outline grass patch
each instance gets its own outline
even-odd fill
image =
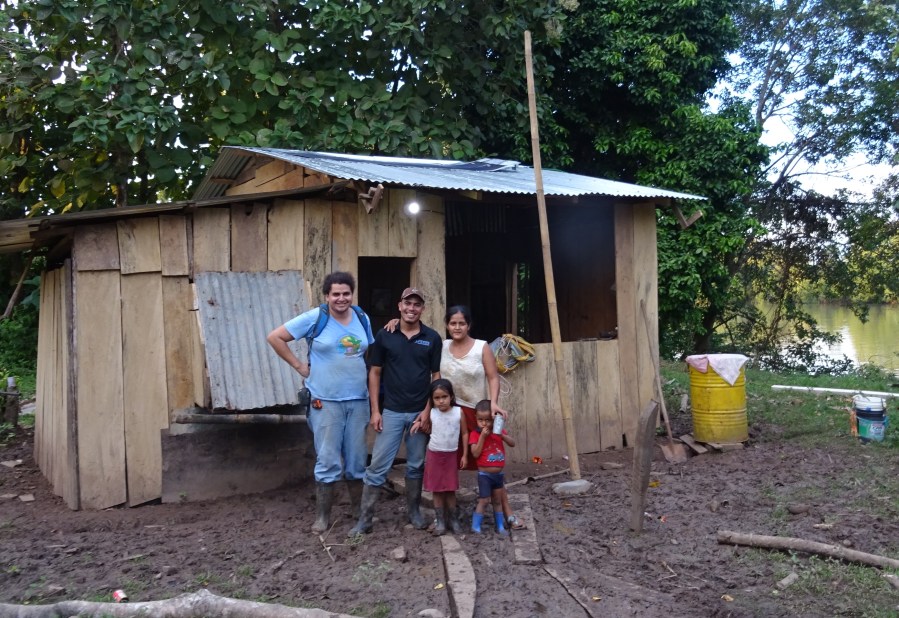
[[[354,607],[350,610],[353,616],[354,615],[362,616],[366,618],[388,618],[391,614],[391,608],[389,604],[383,601],[379,601],[373,605],[365,605]]]
[[[391,570],[389,563],[385,561],[378,564],[374,564],[368,561],[365,561],[357,567],[355,572],[352,577],[353,583],[361,583],[373,588],[381,587],[386,579]]]

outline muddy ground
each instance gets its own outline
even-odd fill
[[[516,486],[513,493],[528,493],[537,536],[546,566],[570,582],[567,589],[542,566],[514,565],[513,542],[492,533],[459,537],[475,569],[478,589],[476,616],[770,616],[899,615],[899,592],[877,576],[861,590],[855,579],[828,574],[827,561],[717,544],[717,529],[799,537],[899,558],[899,525],[895,496],[883,496],[867,449],[843,438],[827,449],[807,448],[780,439],[774,427],[752,426],[752,439],[744,450],[696,456],[680,465],[667,464],[657,449],[643,534],[634,536],[628,528],[631,451],[581,455],[582,476],[596,484],[590,494],[563,499],[551,489],[562,476]],[[293,487],[268,493],[206,502],[150,505],[93,512],[72,512],[51,492],[32,459],[32,434],[26,430],[0,452],[0,461],[24,460],[19,466],[0,468],[0,601],[33,604],[65,599],[108,600],[113,590],[124,589],[132,600],[158,600],[205,587],[221,595],[325,609],[364,616],[415,616],[427,608],[450,614],[439,540],[406,524],[403,497],[381,500],[374,533],[355,545],[342,542],[351,525],[346,502],[336,508],[337,522],[328,539],[329,551],[307,530],[313,519],[313,488]],[[566,461],[545,461],[541,464],[515,465],[506,472],[508,482],[565,468]],[[801,581],[784,591],[775,592],[775,583],[795,568]],[[810,509],[795,516],[786,508],[801,502]],[[602,462],[619,462],[623,468],[604,470]],[[899,463],[894,457],[885,468],[896,473]],[[405,563],[392,555],[402,546]],[[21,501],[21,494],[33,494],[34,502]]]

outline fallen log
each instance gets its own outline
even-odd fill
[[[161,601],[126,603],[121,604],[83,601],[63,601],[46,605],[20,605],[0,603],[0,616],[11,618],[56,618],[60,616],[107,616],[115,618],[127,618],[151,616],[155,618],[203,618],[209,616],[225,618],[352,618],[351,616],[315,609],[298,608],[222,597],[203,589]]]
[[[836,558],[847,561],[883,568],[899,568],[899,560],[828,544],[792,537],[777,537],[720,530],[716,533],[718,543],[771,549],[790,550]]]

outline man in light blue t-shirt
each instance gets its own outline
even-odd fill
[[[367,316],[364,323],[351,304],[356,282],[350,273],[335,272],[326,276],[322,289],[326,301],[328,314],[324,327],[310,343],[309,363],[300,362],[287,344],[292,341],[305,338],[315,330],[321,311],[316,307],[288,321],[268,334],[267,340],[277,354],[304,378],[312,400],[308,414],[308,423],[313,432],[316,455],[314,474],[316,482],[317,517],[311,529],[315,533],[321,533],[329,529],[335,482],[346,479],[354,517],[358,517],[367,453],[365,434],[370,417],[365,354],[373,340]]]

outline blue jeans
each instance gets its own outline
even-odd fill
[[[424,464],[428,440],[428,435],[421,432],[413,434],[409,432],[418,412],[406,413],[383,409],[382,414],[382,422],[383,428],[376,438],[373,449],[371,462],[365,472],[364,483],[371,486],[380,486],[385,483],[388,472],[393,464],[405,434],[405,442],[407,459],[406,472],[406,477],[412,479],[423,479]]]
[[[363,478],[367,456],[367,447],[365,434],[370,416],[369,400],[357,399],[345,401],[330,401],[322,400],[322,409],[310,408],[307,416],[309,426],[313,432],[316,457],[314,472],[315,480],[321,483],[333,483],[343,479],[356,480]]]

